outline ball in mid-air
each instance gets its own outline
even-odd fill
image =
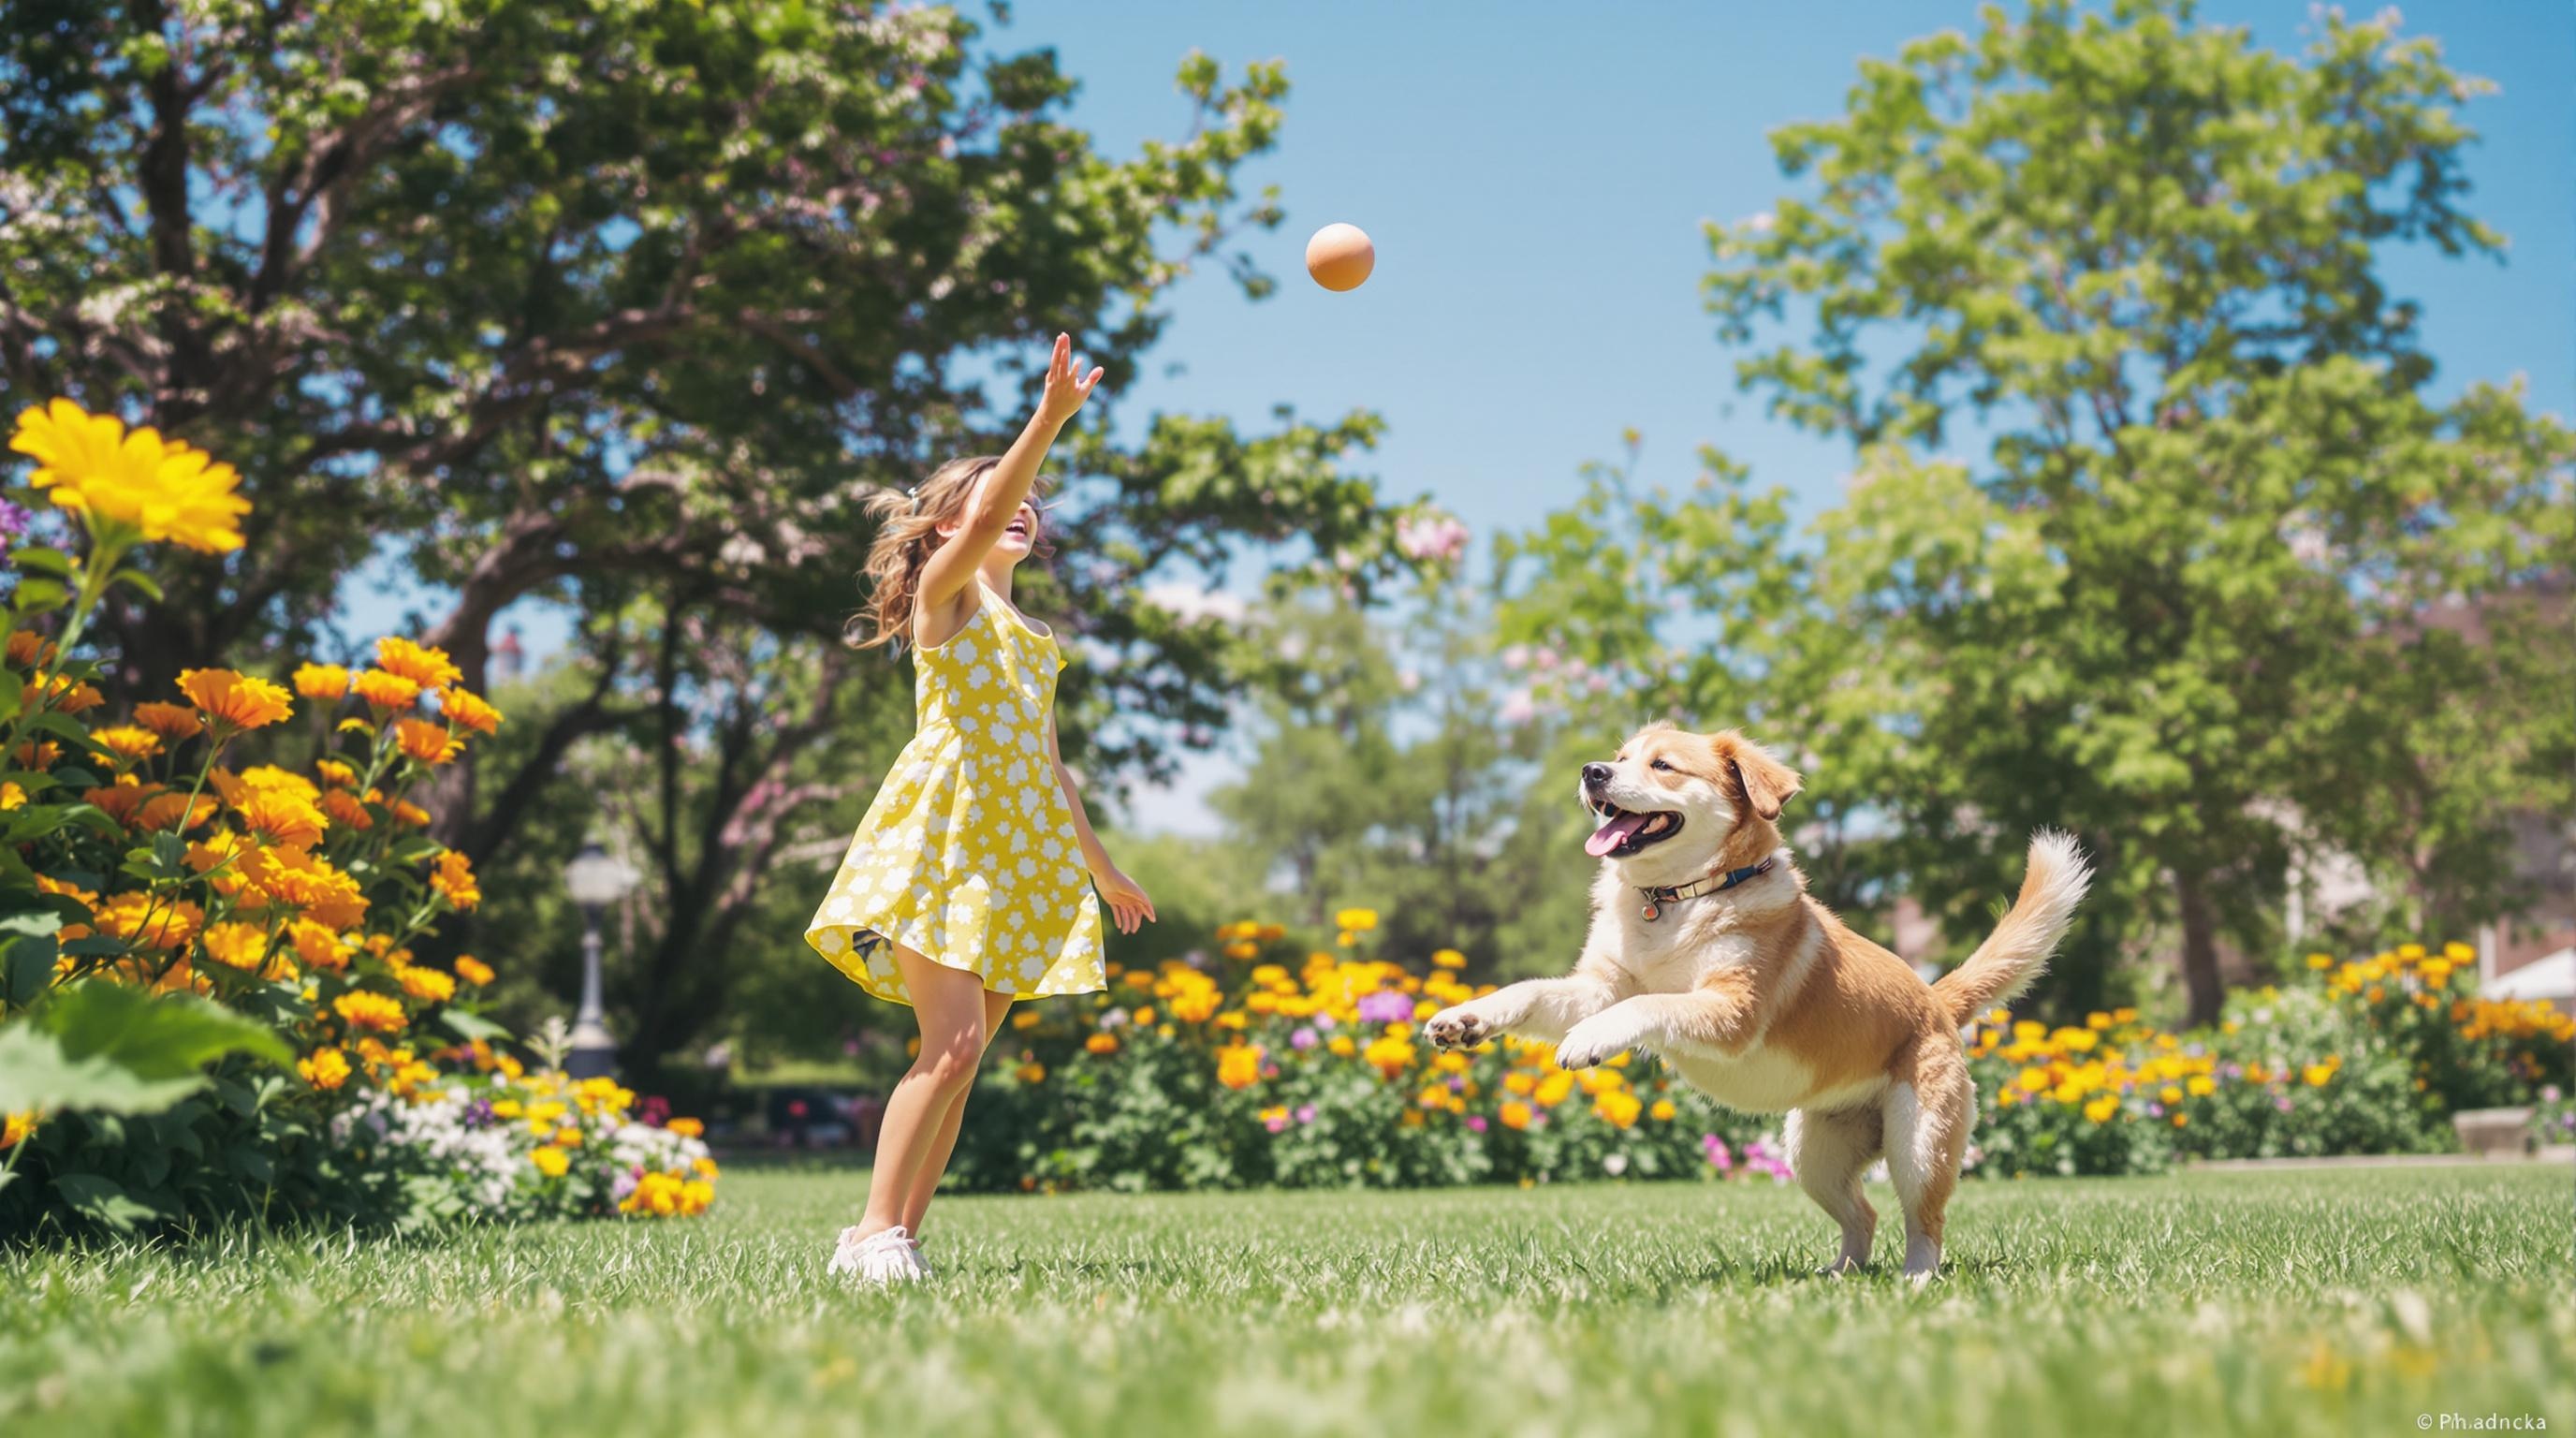
[[[1314,280],[1328,290],[1339,292],[1355,289],[1368,279],[1374,267],[1374,247],[1366,233],[1351,224],[1335,223],[1321,228],[1310,238],[1305,251],[1306,266]]]

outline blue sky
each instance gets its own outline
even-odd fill
[[[1370,465],[1391,495],[1429,494],[1484,535],[1528,522],[1576,493],[1580,464],[1615,455],[1623,427],[1643,432],[1646,479],[1686,482],[1702,442],[1750,462],[1757,484],[1788,484],[1811,510],[1839,497],[1846,454],[1767,419],[1739,394],[1697,292],[1708,263],[1700,222],[1764,211],[1783,190],[1764,135],[1781,122],[1837,113],[1862,56],[1889,56],[1911,36],[1976,21],[1966,0],[1840,0],[1829,8],[1713,3],[1403,5],[1327,0],[1265,5],[1148,0],[1042,0],[989,38],[1007,46],[1052,45],[1083,86],[1072,114],[1114,154],[1185,129],[1189,108],[1171,82],[1181,56],[1203,48],[1235,73],[1249,60],[1284,58],[1293,87],[1278,149],[1248,167],[1247,190],[1280,185],[1289,222],[1246,243],[1281,291],[1250,304],[1214,269],[1179,285],[1156,365],[1122,404],[1132,422],[1155,410],[1225,414],[1258,428],[1282,402],[1318,419],[1365,407],[1386,416],[1391,432]],[[2402,254],[2387,267],[2395,292],[2422,300],[2441,387],[2526,374],[2544,408],[2576,413],[2576,89],[2565,78],[2576,49],[2576,9],[2563,0],[2455,0],[2406,8],[2405,32],[2440,37],[2451,64],[2502,86],[2466,111],[2485,138],[2471,156],[2472,210],[2512,237],[2505,264]],[[1310,231],[1336,219],[1362,225],[1377,242],[1378,271],[1358,292],[1331,295],[1305,280],[1299,255]],[[1211,822],[1194,794],[1227,769],[1194,763],[1174,791],[1140,796],[1138,825],[1202,832]],[[2310,19],[2306,3],[2207,4],[2205,19],[2251,25],[2262,44],[2295,50]]]

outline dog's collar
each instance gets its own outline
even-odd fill
[[[1696,897],[1725,891],[1770,872],[1776,865],[1776,855],[1752,865],[1732,870],[1722,876],[1708,875],[1687,885],[1662,888],[1639,886],[1644,899],[1640,916],[1649,923],[1660,919],[1664,905]]]

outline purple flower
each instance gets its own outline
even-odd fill
[[[2286,1114],[2293,1110],[2293,1102],[2287,1094],[2283,1094],[2275,1098],[2275,1106],[2278,1111]]]
[[[612,1200],[622,1201],[637,1189],[642,1171],[640,1166],[630,1171],[617,1173],[612,1184]]]
[[[1312,1103],[1300,1106],[1295,1112],[1295,1121],[1301,1125],[1310,1124],[1315,1120],[1317,1111]]]
[[[1452,1092],[1464,1092],[1465,1082],[1463,1075],[1452,1075],[1448,1082],[1448,1086]]]
[[[490,1125],[493,1120],[493,1113],[490,1102],[484,1099],[477,1099],[464,1110],[459,1121],[467,1128],[482,1128]]]
[[[1362,1021],[1373,1023],[1392,1023],[1408,1021],[1413,1015],[1414,1001],[1405,994],[1390,990],[1382,990],[1361,998],[1357,1006],[1357,1014]]]
[[[2165,1116],[2166,1110],[2160,1102],[2150,1101],[2147,1106],[2147,1111],[2150,1117],[2160,1118]]]
[[[1486,1132],[1488,1125],[1486,1119],[1480,1115],[1469,1115],[1466,1120],[1466,1125],[1472,1132],[1481,1133]]]
[[[1290,1041],[1292,1049],[1303,1051],[1315,1047],[1321,1040],[1316,1030],[1309,1026],[1302,1026],[1291,1032]]]
[[[1314,1025],[1320,1029],[1329,1030],[1338,1026],[1338,1021],[1331,1013],[1318,1013],[1314,1018]]]
[[[0,500],[0,543],[13,543],[25,534],[32,522],[32,516],[29,511],[13,503]]]

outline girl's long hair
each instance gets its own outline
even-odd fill
[[[938,526],[960,520],[977,488],[1002,461],[998,455],[958,458],[943,464],[908,493],[887,489],[866,500],[863,510],[880,524],[863,569],[868,591],[864,609],[845,624],[844,640],[860,649],[910,642],[920,576],[931,554],[944,542]],[[1042,475],[1030,490],[1033,502],[1043,492],[1049,481]],[[1045,555],[1042,533],[1032,536],[1034,554]]]

